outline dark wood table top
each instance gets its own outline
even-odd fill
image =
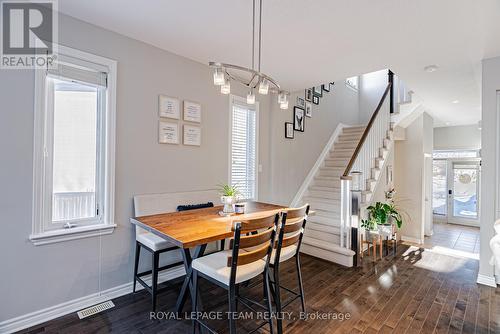
[[[181,248],[189,248],[215,241],[226,239],[233,235],[232,229],[233,223],[243,220],[262,217],[277,213],[288,208],[283,206],[259,202],[246,202],[244,214],[236,214],[229,216],[220,216],[218,212],[222,211],[223,206],[217,206],[209,208],[167,213],[131,218],[132,223],[165,239]]]

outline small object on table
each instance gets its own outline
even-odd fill
[[[243,214],[245,211],[245,204],[243,203],[239,203],[235,204],[235,213],[238,214]]]

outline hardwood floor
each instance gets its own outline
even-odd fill
[[[400,244],[396,257],[389,256],[373,264],[370,257],[365,257],[363,264],[357,268],[346,268],[306,255],[302,256],[302,269],[308,314],[310,319],[306,321],[300,319],[300,300],[293,302],[284,311],[293,313],[290,319],[284,320],[284,332],[290,333],[500,333],[500,290],[475,284],[478,267],[478,262],[472,259],[453,257],[436,253],[426,249]],[[25,333],[191,333],[191,320],[150,320],[150,296],[143,291],[133,295],[127,295],[114,300],[115,308],[80,321],[74,313],[28,329]],[[227,297],[225,291],[200,278],[204,310],[227,312]],[[160,294],[158,300],[159,310],[167,312],[174,310],[175,300],[180,287],[180,279],[172,288]],[[282,266],[282,285],[296,288],[296,277],[293,261]],[[257,299],[261,297],[262,288],[260,284],[254,287],[241,289],[241,294]],[[238,325],[239,333],[254,328],[258,320],[239,320]],[[220,332],[227,332],[227,321],[212,320],[208,322]],[[290,297],[290,293],[284,293],[283,301]],[[249,311],[240,305],[240,312]],[[269,332],[264,326],[260,332]],[[321,316],[329,319],[312,319]],[[188,302],[185,310],[191,310]]]

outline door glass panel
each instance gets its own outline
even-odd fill
[[[441,215],[445,216],[447,212],[447,160],[433,160],[433,199],[432,203],[433,207],[433,213],[437,215]]]
[[[457,164],[453,164],[453,213],[454,217],[477,219],[478,215],[478,204],[477,200],[478,180],[478,169],[476,165]]]

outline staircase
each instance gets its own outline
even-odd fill
[[[365,129],[364,125],[354,127],[344,127],[341,133],[337,138],[329,152],[308,188],[302,199],[302,203],[309,203],[316,214],[309,217],[304,234],[301,247],[301,252],[333,262],[339,263],[348,266],[352,266],[352,261],[353,251],[340,246],[340,230],[341,204],[340,200],[341,190],[340,191],[341,182],[340,177],[343,173],[356,148]]]
[[[315,165],[299,190],[292,203],[293,206],[309,203],[315,214],[309,216],[301,247],[301,252],[349,267],[353,266],[357,245],[351,245],[351,233],[360,233],[357,224],[352,222],[352,205],[354,198],[359,198],[358,204],[362,208],[370,205],[379,182],[394,140],[393,131],[394,125],[391,121],[391,108],[389,96],[393,84],[389,83],[380,101],[369,122],[366,126],[339,126],[326,146]],[[355,196],[351,191],[355,178],[360,186],[361,196]]]

